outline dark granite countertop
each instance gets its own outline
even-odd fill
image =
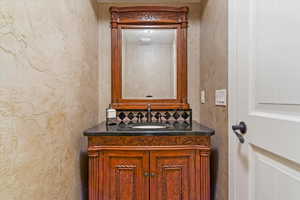
[[[84,131],[84,135],[87,136],[170,136],[191,135],[210,136],[214,135],[214,130],[202,125],[199,123],[193,120],[192,124],[182,123],[177,123],[170,125],[169,124],[167,128],[157,129],[137,129],[131,128],[132,124],[130,125],[123,124],[117,125],[107,126],[105,122],[103,122],[95,126]],[[154,123],[153,123],[153,125],[158,125]]]

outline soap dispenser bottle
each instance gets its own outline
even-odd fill
[[[113,105],[109,104],[109,108],[106,109],[106,124],[109,125],[116,125],[116,109],[112,108],[112,106]]]

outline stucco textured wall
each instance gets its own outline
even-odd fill
[[[201,89],[206,90],[206,104],[201,104],[200,109],[200,122],[216,130],[216,134],[212,138],[212,142],[214,149],[212,156],[212,162],[213,186],[212,195],[214,200],[228,200],[228,132],[227,134],[228,118],[227,107],[215,106],[215,89],[227,89],[227,72],[228,68],[227,63],[227,0],[203,0],[201,6],[202,6],[201,19],[201,31],[200,35],[201,41],[201,59],[200,57],[201,65],[200,69]]]
[[[82,135],[82,131],[97,122],[98,108],[98,92],[97,12],[96,2],[87,0],[41,0],[37,1],[27,0],[0,0],[0,178],[0,199],[13,200],[71,200],[82,199],[85,193],[82,189],[86,175],[80,163],[86,163],[82,152],[86,145],[85,139]]]

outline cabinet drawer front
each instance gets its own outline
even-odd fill
[[[103,176],[105,181],[103,184],[103,200],[149,200],[149,177],[143,174],[149,171],[149,153],[145,151],[103,151]]]
[[[195,195],[196,175],[195,163],[196,151],[192,150],[183,150],[181,151],[151,151],[150,156],[150,170],[153,175],[150,180],[150,196],[151,200],[191,200],[195,199]]]

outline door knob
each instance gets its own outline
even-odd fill
[[[145,176],[147,177],[151,175],[147,172],[145,172],[144,175]]]
[[[150,173],[146,172],[145,171],[144,176],[148,177],[148,176],[152,177],[156,175],[156,174],[152,172]]]
[[[150,172],[150,176],[153,177],[156,175],[156,174],[152,172],[151,174]]]
[[[233,125],[232,127],[233,131],[237,131],[238,130],[243,134],[245,134],[247,131],[247,127],[245,123],[246,122],[241,121],[243,122],[241,122],[237,125]]]
[[[243,122],[241,122],[237,125],[233,125],[232,128],[232,129],[238,138],[240,142],[240,143],[244,143],[245,141],[244,136],[243,138],[243,134],[246,134],[247,130],[247,126],[245,122],[241,121]]]

